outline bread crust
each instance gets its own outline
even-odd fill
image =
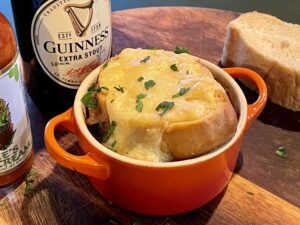
[[[236,130],[237,124],[237,119],[236,114],[228,98],[226,96],[226,101],[223,107],[211,114],[199,120],[186,122],[180,122],[168,124],[163,134],[162,139],[161,148],[163,151],[167,151],[171,152],[174,158],[178,160],[185,159],[201,155],[213,150],[223,144],[232,137]]]
[[[248,13],[241,18],[239,18],[229,23],[226,36],[221,62],[223,66],[228,67],[237,66],[249,68],[257,72],[264,80],[267,86],[269,99],[274,103],[291,110],[296,111],[300,111],[300,71],[298,68],[281,61],[276,58],[264,53],[267,49],[258,48],[257,43],[251,42],[248,31],[245,32],[241,26],[240,20],[243,20],[243,24],[247,18],[259,20],[270,20],[280,26],[288,26],[288,24],[281,21],[274,17],[256,12]],[[251,84],[244,82],[247,87],[254,88]],[[272,38],[270,34],[270,39]]]

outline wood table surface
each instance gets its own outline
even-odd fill
[[[44,126],[49,118],[45,118],[27,95],[27,100],[34,141],[35,157],[33,167],[37,172],[34,176],[34,191],[25,197],[25,183],[23,179],[13,185],[0,189],[0,225],[55,225],[65,224],[69,225],[124,224],[228,224],[300,224],[300,114],[282,108],[269,102],[261,115],[249,130],[243,140],[240,153],[235,172],[229,184],[223,192],[208,204],[191,212],[175,216],[161,217],[137,215],[131,212],[119,208],[102,198],[93,188],[84,176],[64,168],[59,165],[50,157],[45,148],[43,137]],[[112,14],[113,26],[113,55],[117,54],[125,47],[159,48],[172,50],[177,46],[183,46],[188,48],[192,54],[208,60],[216,64],[219,63],[228,22],[237,17],[237,13],[212,9],[185,7],[165,7],[161,8],[146,8],[117,11]],[[62,146],[71,150],[77,147],[76,136],[62,131],[57,134]],[[285,146],[287,151],[287,158],[283,159],[274,154],[279,146]],[[256,94],[244,88],[249,103],[256,99]]]

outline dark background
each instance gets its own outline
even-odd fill
[[[204,7],[222,9],[234,11],[239,12],[245,12],[254,10],[271,14],[284,20],[289,22],[296,23],[300,24],[300,0],[284,0],[286,1],[278,0],[111,0],[112,4],[112,11],[121,10],[129,8],[144,7],[155,6],[187,6]],[[13,19],[11,10],[10,5],[10,0],[0,0],[0,10],[13,24]]]

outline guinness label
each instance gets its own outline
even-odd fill
[[[61,85],[68,88],[77,89],[80,84],[87,74],[107,59],[109,58],[111,50],[112,35],[111,22],[111,11],[110,0],[48,0],[43,4],[35,14],[32,22],[31,33],[32,43],[37,59],[48,76]]]

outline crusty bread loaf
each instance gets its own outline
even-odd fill
[[[287,23],[280,20],[275,17],[266,14],[255,12],[249,12],[242,15],[229,23],[221,61],[222,65],[227,67],[234,66],[246,67],[252,69],[260,74],[265,81],[268,89],[268,95],[271,101],[282,106],[295,111],[300,111],[300,26],[295,24]]]
[[[109,147],[113,146],[114,150],[121,154],[132,158],[149,161],[167,161],[191,158],[203,154],[216,148],[228,140],[234,134],[237,124],[237,116],[224,89],[213,77],[209,70],[200,64],[199,59],[188,54],[176,54],[172,52],[160,50],[124,49],[119,55],[112,58],[100,69],[99,86],[102,90],[98,95],[98,102],[100,109],[102,121],[101,127],[107,127],[107,119],[112,124],[113,120],[116,126],[111,136],[104,144]],[[163,102],[168,102],[168,110],[157,107]]]

